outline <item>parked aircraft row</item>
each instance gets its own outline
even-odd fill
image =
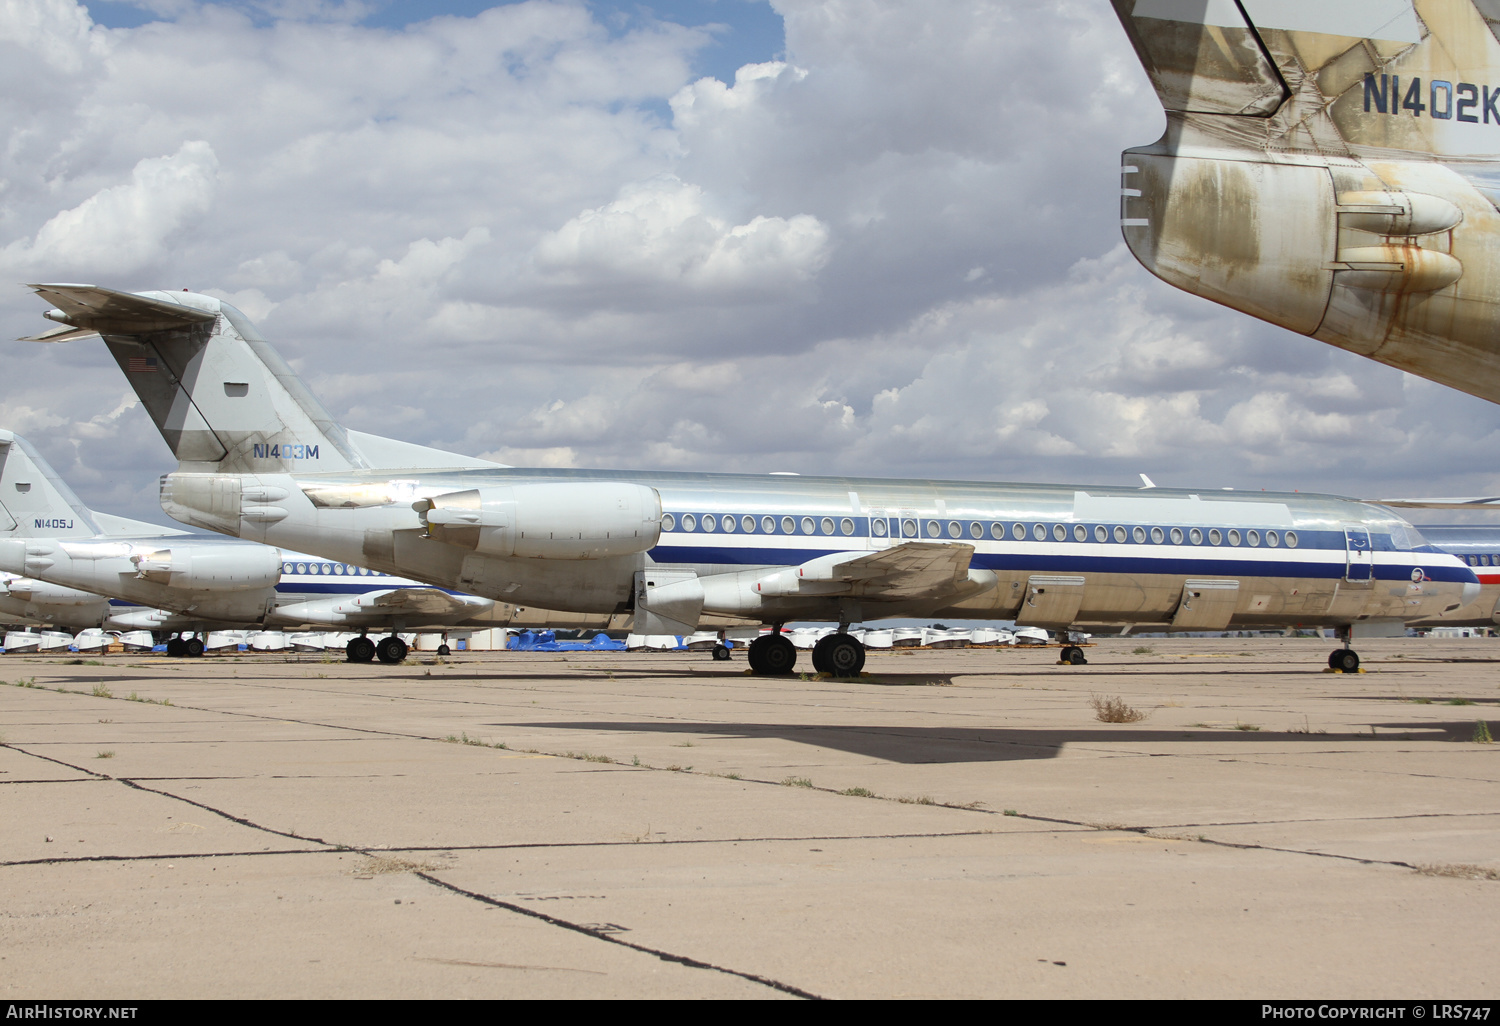
[[[603,629],[622,625],[616,618],[529,610],[507,603],[436,588],[405,578],[249,542],[200,536],[89,510],[25,438],[0,429],[0,614],[6,621],[55,624],[77,631],[90,626],[171,634],[169,653],[194,656],[204,652],[203,638],[178,636],[236,625],[295,631],[322,629],[359,632],[346,645],[350,661],[400,662],[409,646],[398,634],[407,630],[481,629],[498,626],[559,626]],[[372,631],[388,634],[377,643],[366,636]]]
[[[639,634],[691,634],[709,618],[775,627],[749,646],[750,666],[759,673],[790,673],[798,652],[780,628],[791,621],[825,621],[839,625],[812,650],[815,669],[840,674],[858,673],[865,651],[849,625],[892,617],[995,619],[1059,632],[1077,626],[1194,630],[1266,627],[1333,627],[1345,642],[1329,659],[1331,667],[1357,669],[1353,638],[1400,633],[1408,622],[1439,617],[1476,601],[1481,584],[1466,562],[1438,550],[1391,510],[1336,496],[965,482],[514,468],[342,428],[241,312],[217,298],[188,292],[126,293],[89,285],[37,285],[60,329],[41,337],[50,340],[101,335],[180,465],[161,480],[162,508],[181,523],[315,556],[335,567],[361,567],[453,592],[591,617],[630,616]],[[0,566],[39,576],[86,564],[139,560],[137,579],[171,572],[171,565],[97,541],[77,556],[62,543],[26,564],[28,542],[0,542]],[[83,577],[52,579],[77,587]]]
[[[310,555],[284,557],[243,545],[123,532],[100,520],[83,533],[0,541],[0,566],[28,576],[3,601],[86,599],[37,587],[90,590],[168,610],[171,616],[398,625],[420,619],[442,623],[518,604],[600,622],[629,616],[638,634],[687,634],[708,623],[773,625],[748,651],[756,673],[789,673],[798,653],[780,628],[793,620],[837,623],[811,653],[817,670],[858,673],[865,649],[849,626],[886,617],[994,618],[1061,632],[1075,626],[1192,630],[1262,627],[1334,627],[1345,643],[1328,665],[1357,669],[1351,640],[1450,617],[1494,621],[1494,598],[1471,560],[1443,552],[1387,507],[1334,496],[967,482],[520,469],[342,428],[239,310],[207,295],[38,284],[59,326],[35,339],[52,343],[101,335],[180,465],[160,483],[163,509],[183,524]],[[1123,155],[1122,233],[1139,261],[1173,286],[1491,400],[1499,399],[1500,168],[1492,135],[1499,127],[1500,20],[1482,0],[1112,0],[1168,115],[1164,137]],[[318,587],[285,595],[305,562]],[[356,600],[319,589],[380,585]]]

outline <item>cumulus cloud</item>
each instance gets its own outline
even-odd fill
[[[744,224],[733,225],[707,211],[705,190],[668,174],[648,181],[625,186],[616,200],[602,207],[584,211],[537,243],[536,261],[543,273],[576,284],[592,281],[610,281],[634,286],[658,284],[708,290],[721,298],[741,294],[760,294],[809,281],[828,260],[829,230],[814,217],[802,213],[788,218],[758,215]]]
[[[57,213],[41,226],[33,240],[18,240],[5,247],[0,257],[8,267],[28,272],[33,268],[61,268],[69,271],[118,274],[134,272],[160,260],[174,237],[209,212],[214,196],[219,164],[210,145],[202,140],[184,142],[174,155],[142,159],[134,166],[128,181],[101,190],[73,208]]]
[[[714,33],[635,13],[617,20],[581,0],[533,0],[391,28],[369,27],[360,2],[281,0],[251,6],[154,0],[162,20],[131,29],[101,29],[74,0],[0,0],[0,92],[26,101],[0,105],[0,262],[14,280],[86,280],[131,289],[196,287],[244,308],[347,425],[524,465],[609,466],[1133,483],[1142,470],[1162,484],[1447,494],[1495,489],[1496,408],[1177,292],[1143,272],[1119,243],[1119,151],[1159,136],[1163,115],[1120,27],[1098,0],[921,5],[890,0],[772,0],[785,22],[785,53],[767,53],[723,82],[691,73]],[[0,425],[29,432],[96,506],[157,520],[154,479],[170,462],[143,411],[121,405],[119,372],[95,343],[9,349]],[[41,330],[40,304],[19,289],[0,300],[11,337]]]

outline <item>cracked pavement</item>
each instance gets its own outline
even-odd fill
[[[1104,639],[1080,668],[1055,664],[1055,650],[877,652],[859,681],[753,678],[704,654],[484,653],[384,668],[300,658],[0,658],[0,880],[0,996],[11,997],[1484,997],[1499,991],[1493,957],[1500,912],[1500,745],[1473,743],[1476,719],[1500,729],[1500,641],[1398,639],[1361,644],[1367,674],[1324,674],[1325,640]],[[1148,715],[1136,724],[1099,723],[1089,698],[1118,697]]]

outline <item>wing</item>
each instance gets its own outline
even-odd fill
[[[914,541],[851,557],[846,554],[823,557],[764,579],[755,586],[761,594],[769,596],[845,595],[894,600],[934,597],[958,590],[968,582],[970,563],[975,550],[969,544]]]
[[[372,614],[401,613],[434,616],[451,616],[467,610],[477,611],[474,598],[451,594],[440,589],[428,587],[406,587],[365,593],[339,603],[340,609],[347,612],[357,606],[358,611]],[[479,600],[488,605],[490,600]]]

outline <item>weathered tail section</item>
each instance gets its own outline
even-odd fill
[[[1141,264],[1172,285],[1290,329],[1488,399],[1500,401],[1500,119],[1500,1],[1484,0],[1112,0],[1167,114],[1167,130],[1155,144],[1125,151],[1122,162],[1122,232]]]
[[[109,532],[27,440],[9,431],[0,430],[0,534],[6,537],[91,538]]]
[[[242,312],[216,298],[188,292],[126,293],[91,285],[48,284],[29,286],[56,307],[44,315],[65,326],[29,341],[63,341],[100,334],[184,470],[223,474],[274,474],[422,466],[489,466],[493,463],[343,429]]]

